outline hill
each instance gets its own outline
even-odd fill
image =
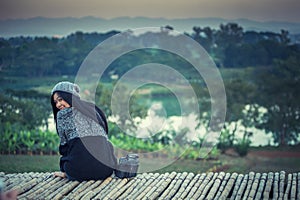
[[[173,27],[175,31],[191,33],[193,27],[196,26],[204,27],[208,26],[216,30],[222,22],[224,24],[231,22],[235,22],[242,26],[245,30],[264,31],[269,31],[278,33],[282,29],[288,30],[292,34],[300,34],[300,23],[281,22],[275,21],[262,22],[245,19],[237,19],[233,20],[218,18],[198,18],[176,19],[155,18],[137,17],[133,18],[127,17],[122,17],[110,19],[97,18],[89,16],[90,17],[76,18],[48,18],[40,17],[25,19],[18,19],[0,20],[0,37],[31,36],[65,36],[76,31],[91,32],[107,32],[113,30],[121,31],[131,29],[145,27],[159,27],[168,25]]]

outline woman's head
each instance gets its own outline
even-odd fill
[[[94,103],[87,102],[80,99],[79,90],[80,92],[79,86],[73,83],[69,82],[59,82],[59,83],[55,85],[51,92],[51,103],[53,111],[54,118],[56,123],[57,116],[57,112],[61,110],[69,107],[73,107],[75,108],[83,114],[88,117],[92,119],[103,126],[107,133],[108,127],[105,115],[101,109],[97,107]]]
[[[79,99],[79,98],[69,93],[65,92],[57,91],[58,92],[54,92],[52,96],[51,94],[51,102],[54,118],[56,122],[56,120],[57,112],[66,108],[72,107],[73,103],[72,104],[73,99]]]
[[[63,92],[55,92],[53,95],[52,100],[53,98],[53,103],[54,103],[56,108],[59,110],[63,110],[63,109],[71,107],[72,104],[70,100],[68,99],[72,96],[67,93],[64,94]],[[65,98],[63,97],[64,95],[65,97]],[[68,103],[69,102],[71,103]]]
[[[72,107],[72,101],[75,99],[80,99],[79,90],[80,92],[79,86],[73,83],[64,81],[65,82],[60,82],[56,84],[53,88],[51,92],[51,103],[54,116],[55,121],[56,120],[57,112],[60,110],[67,108]]]

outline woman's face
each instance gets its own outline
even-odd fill
[[[56,106],[59,110],[63,110],[65,108],[69,108],[70,106],[65,100],[56,93],[54,93],[53,98],[53,100]]]

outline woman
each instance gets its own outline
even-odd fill
[[[60,168],[61,172],[55,172],[54,176],[66,177],[71,180],[77,180],[79,181],[104,179],[112,174],[117,163],[112,146],[107,137],[108,129],[106,118],[103,112],[95,104],[81,100],[80,97],[78,85],[68,82],[60,82],[55,85],[51,92],[51,103],[57,132],[60,138],[59,152],[62,156],[60,160]]]

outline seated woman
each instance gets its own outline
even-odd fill
[[[57,132],[60,138],[59,151],[61,155],[60,162],[60,168],[61,172],[55,172],[54,176],[66,177],[71,180],[77,180],[79,181],[104,179],[111,176],[117,164],[117,160],[114,154],[113,146],[109,141],[107,136],[108,128],[106,118],[103,112],[94,104],[80,99],[79,86],[70,82],[60,82],[55,85],[51,92],[51,103]]]

